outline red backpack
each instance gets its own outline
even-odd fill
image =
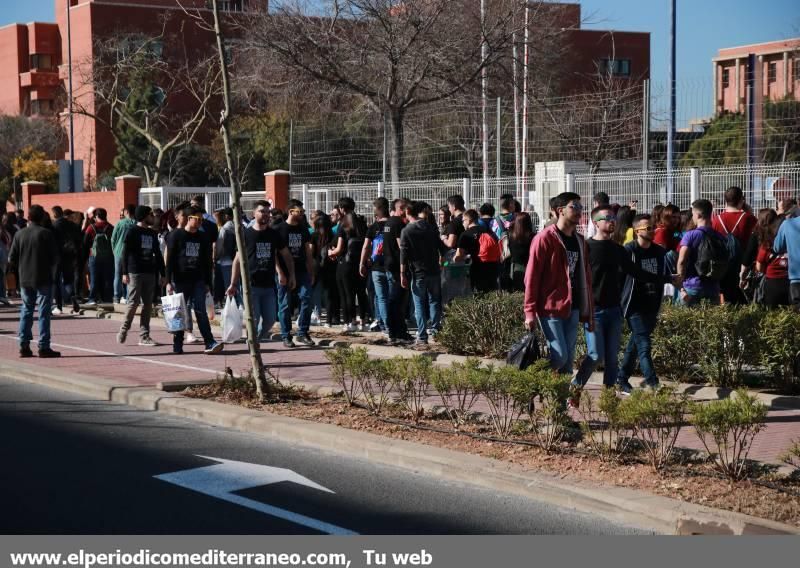
[[[497,237],[491,231],[487,231],[480,234],[478,238],[478,243],[479,247],[478,252],[478,258],[480,262],[487,263],[499,263],[501,260],[501,249]]]

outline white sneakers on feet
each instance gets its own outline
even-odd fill
[[[56,307],[54,308],[52,308],[51,313],[53,315],[60,315],[64,312],[62,310]]]
[[[348,324],[345,324],[342,329],[343,334],[344,333],[353,333],[358,331],[358,326],[352,323]]]
[[[186,332],[184,339],[184,344],[192,344],[199,343],[200,339],[195,336],[190,332]]]

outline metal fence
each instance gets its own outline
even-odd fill
[[[190,201],[194,196],[202,196],[205,210],[210,213],[222,208],[231,206],[231,189],[226,187],[158,187],[156,188],[144,188],[139,191],[139,203],[154,208],[160,208],[166,211],[184,202]],[[242,208],[246,213],[253,209],[256,202],[265,198],[264,191],[243,192],[241,202]]]

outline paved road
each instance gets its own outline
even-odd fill
[[[79,396],[0,377],[0,450],[3,460],[0,469],[1,534],[314,534],[321,531],[162,481],[153,476],[215,464],[204,456],[290,469],[336,493],[329,493],[288,481],[236,491],[235,499],[279,509],[362,534],[518,533],[537,534],[614,534],[638,532],[604,520],[514,496],[456,484],[337,455],[294,446],[113,403],[88,400]]]

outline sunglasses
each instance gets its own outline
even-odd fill
[[[646,226],[644,226],[636,228],[635,230],[638,231],[644,231],[649,232],[654,230],[654,227],[650,225]]]
[[[592,219],[596,222],[606,221],[607,222],[616,222],[617,218],[616,216],[611,215],[608,215],[604,216],[599,216]]]
[[[197,215],[191,215],[187,217],[189,218],[187,219],[191,219],[202,220],[202,217]]]
[[[289,210],[290,215],[292,213],[296,214],[301,215],[305,214],[305,210],[303,209],[302,209],[297,208]]]
[[[582,204],[577,203],[571,203],[566,207],[568,207],[576,211],[582,211],[584,208]]]

